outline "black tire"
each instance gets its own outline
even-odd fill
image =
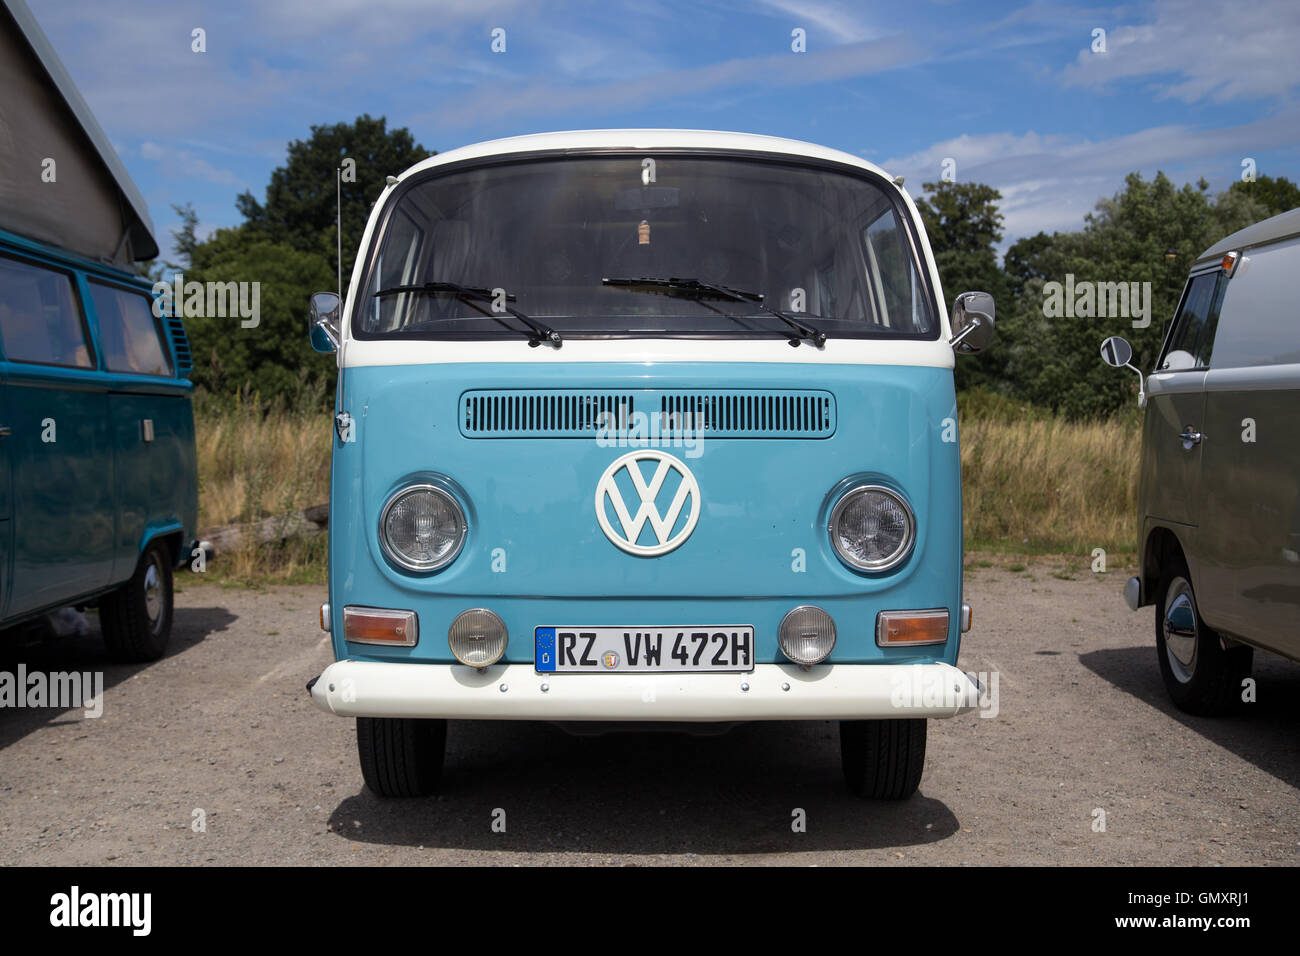
[[[1181,556],[1175,556],[1167,564],[1157,590],[1155,614],[1156,647],[1160,670],[1168,693],[1176,706],[1183,711],[1200,716],[1224,716],[1240,708],[1243,680],[1250,675],[1253,661],[1253,648],[1242,645],[1224,649],[1219,634],[1206,625],[1200,615],[1186,562]]]
[[[917,791],[923,773],[927,732],[927,719],[885,719],[840,721],[840,736],[842,766],[849,789],[858,796],[874,799],[905,799]]]
[[[164,545],[156,543],[145,549],[131,578],[116,590],[99,601],[99,614],[104,641],[110,657],[119,662],[144,662],[158,660],[165,653],[171,632],[173,616],[173,579],[170,550]]]
[[[380,797],[418,797],[433,793],[440,781],[444,760],[447,722],[443,719],[376,718],[358,717],[357,722],[357,746],[363,777],[368,788]]]

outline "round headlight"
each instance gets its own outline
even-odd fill
[[[784,655],[796,664],[809,665],[819,663],[828,657],[836,643],[836,627],[830,615],[822,609],[814,606],[800,606],[787,613],[780,623],[778,632],[779,644]]]
[[[455,658],[463,664],[479,668],[486,667],[496,662],[504,653],[507,641],[507,630],[501,618],[492,611],[480,607],[462,612],[455,618],[449,628],[448,635],[449,646]]]
[[[845,494],[834,507],[829,526],[831,541],[839,557],[855,569],[866,571],[882,571],[896,566],[909,554],[915,540],[915,520],[912,511],[898,494],[887,488],[872,485],[854,488]]]
[[[436,570],[447,565],[456,557],[464,543],[467,528],[463,511],[452,496],[437,486],[423,484],[404,488],[391,497],[383,509],[380,519],[380,543],[389,558],[404,569],[421,572]]]

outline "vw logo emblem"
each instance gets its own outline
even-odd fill
[[[639,450],[622,456],[610,464],[599,480],[595,496],[596,515],[602,530],[612,543],[627,553],[640,556],[656,556],[668,553],[680,546],[692,533],[697,523],[700,509],[700,491],[695,477],[683,462],[671,455],[657,450]],[[632,513],[619,485],[619,475],[625,472],[638,498]],[[659,499],[672,471],[680,477],[672,492],[664,492],[665,508],[660,510]],[[648,521],[657,544],[637,543]],[[681,528],[674,532],[689,498],[689,512]],[[648,481],[642,467],[643,462],[653,464],[653,470]],[[609,518],[611,506],[618,521],[618,528]]]

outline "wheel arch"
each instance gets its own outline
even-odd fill
[[[178,522],[169,522],[164,524],[154,525],[147,527],[142,535],[137,550],[137,561],[152,544],[161,544],[166,548],[170,565],[173,569],[181,562],[184,534],[182,525]]]
[[[1155,603],[1155,595],[1165,570],[1172,559],[1181,558],[1190,571],[1186,551],[1181,540],[1173,529],[1163,525],[1157,525],[1150,530],[1145,541],[1141,558],[1141,576],[1143,605]]]

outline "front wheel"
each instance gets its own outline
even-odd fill
[[[435,790],[440,780],[444,761],[447,723],[445,719],[388,718],[358,717],[357,722],[357,746],[363,777],[369,789],[380,797],[414,797],[428,795]]]
[[[1243,681],[1250,675],[1254,650],[1248,646],[1224,647],[1217,632],[1208,627],[1200,616],[1189,572],[1184,559],[1176,558],[1169,563],[1158,588],[1155,621],[1158,662],[1167,691],[1177,707],[1188,713],[1204,716],[1220,716],[1233,712],[1240,702]]]
[[[840,721],[840,736],[842,765],[846,781],[851,791],[861,797],[877,799],[904,799],[915,793],[921,780],[925,757],[927,730],[927,719],[883,719]]]
[[[144,551],[131,578],[116,590],[99,600],[99,615],[106,648],[113,659],[122,662],[144,662],[157,660],[163,656],[170,636],[173,614],[173,578],[169,550],[165,545],[154,543]]]

